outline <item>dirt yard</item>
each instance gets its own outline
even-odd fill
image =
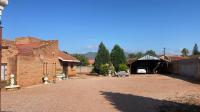
[[[193,97],[196,102],[200,102],[200,84],[196,84],[176,78],[172,78],[167,76],[157,75],[136,75],[125,78],[109,77],[89,77],[85,76],[81,78],[76,78],[63,81],[60,81],[55,84],[41,85],[34,86],[26,88],[16,91],[2,91],[2,105],[3,111],[14,112],[159,112],[159,107],[164,103],[174,104],[177,105],[182,104],[178,102],[172,101],[177,98],[188,97],[186,96]],[[195,108],[199,109],[200,105],[194,104]],[[190,104],[183,104],[187,106]]]

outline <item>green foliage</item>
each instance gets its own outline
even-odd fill
[[[116,71],[119,71],[119,65],[122,64],[126,64],[127,62],[126,57],[123,50],[119,45],[115,45],[113,49],[112,50],[111,55],[110,53],[111,61],[112,63],[115,68]]]
[[[157,56],[156,52],[152,50],[148,50],[144,53],[142,52],[130,53],[128,56],[128,58],[137,58],[137,59],[141,58],[146,55]]]
[[[105,76],[109,74],[109,65],[107,64],[102,64],[100,67],[100,72],[99,70],[100,74],[101,74]]]
[[[182,56],[188,56],[189,52],[190,51],[186,48],[183,48],[181,52],[182,54]]]
[[[196,43],[193,49],[192,55],[199,55],[200,53],[198,49],[198,45]]]
[[[156,56],[157,56],[156,52],[152,50],[147,50],[145,54],[145,55]]]
[[[111,64],[109,68],[109,69],[111,72],[111,74],[114,74],[115,70],[115,67]]]
[[[110,59],[109,52],[103,43],[101,42],[99,46],[98,52],[96,58],[95,56],[94,70],[96,73],[100,73],[100,66],[103,64],[110,63]]]
[[[136,59],[143,57],[145,54],[141,52],[136,52],[138,53],[130,53],[128,56],[128,58],[138,58]]]
[[[89,59],[85,56],[80,54],[74,54],[73,56],[77,58],[80,62],[78,65],[81,66],[85,66],[89,65],[88,60]]]
[[[127,71],[128,70],[128,66],[125,64],[120,64],[119,67],[119,71]]]

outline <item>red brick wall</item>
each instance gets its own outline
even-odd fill
[[[8,64],[8,77],[13,72],[16,76],[17,80],[17,84],[23,87],[24,86],[28,86],[37,84],[42,83],[42,79],[46,73],[47,75],[48,73],[48,77],[51,81],[55,75],[63,72],[63,67],[58,58],[58,50],[59,52],[58,45],[58,41],[56,40],[50,40],[48,41],[40,40],[36,38],[18,38],[14,41],[6,41],[3,43],[10,46],[9,50],[4,50],[3,53],[3,62]],[[37,43],[38,47],[33,49],[33,54],[26,55],[26,56],[22,54],[18,54],[18,51],[16,47],[16,44],[27,44],[30,43]],[[70,76],[75,76],[76,72],[76,69],[74,65],[72,69],[71,66],[66,66],[68,70],[67,69],[67,74]],[[47,62],[47,71],[46,69],[46,65],[43,64]],[[56,64],[56,69],[55,66],[55,62]]]
[[[75,64],[72,63],[72,65],[69,64],[68,69],[68,75],[71,76],[76,76],[76,68]]]
[[[42,65],[43,65],[42,61],[38,58],[33,56],[18,56],[17,59],[17,84],[21,86],[28,86],[37,84],[42,83],[42,82],[43,72],[42,74],[43,69]]]
[[[37,84],[42,83],[42,78],[45,76],[43,75],[48,75],[49,80],[52,81],[56,74],[55,75],[55,70],[57,67],[55,69],[55,62],[57,63],[56,65],[59,66],[57,57],[58,49],[58,41],[41,41],[42,44],[43,42],[42,46],[33,50],[34,54],[35,55],[29,56],[18,56],[17,67],[17,81],[19,85],[24,86],[28,86]],[[46,63],[48,64],[43,64]]]
[[[16,44],[23,44],[36,42],[40,42],[41,40],[37,38],[31,37],[18,37],[20,38],[16,38],[15,41]]]

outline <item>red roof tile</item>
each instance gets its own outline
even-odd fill
[[[88,63],[91,65],[93,65],[95,62],[95,60],[93,59],[88,59]]]
[[[169,56],[170,60],[173,61],[177,61],[187,59],[187,57],[179,56]]]
[[[72,56],[61,51],[59,51],[59,59],[63,61],[70,62],[81,62],[79,60]]]

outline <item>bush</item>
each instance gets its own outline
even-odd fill
[[[105,76],[109,74],[109,65],[107,64],[102,64],[100,67],[100,74],[104,75]]]
[[[125,64],[120,64],[119,67],[119,71],[127,71],[128,70],[128,66]]]
[[[111,72],[111,74],[114,74],[115,72],[115,68],[112,64],[109,68],[109,69]]]

